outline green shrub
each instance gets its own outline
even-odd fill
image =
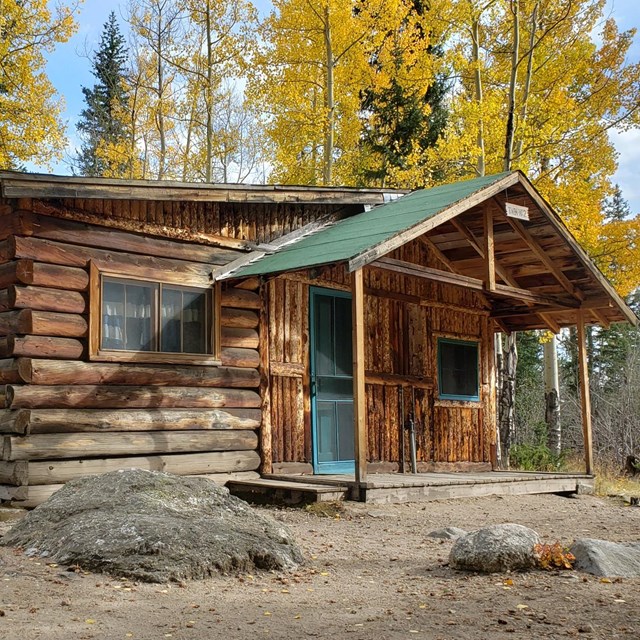
[[[546,445],[519,444],[512,447],[510,453],[510,467],[514,469],[518,469],[526,471],[559,471],[564,467],[565,459],[564,451],[559,455],[554,454]]]

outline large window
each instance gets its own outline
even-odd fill
[[[178,360],[187,358],[210,359],[215,355],[213,291],[209,289],[146,281],[99,273],[96,291],[91,293],[99,299],[99,311],[93,304],[97,318],[92,324],[94,334],[92,355],[109,359],[132,359],[132,354],[136,354],[135,360],[159,361],[170,361],[172,357]]]
[[[438,338],[438,379],[439,395],[440,399],[464,400],[475,401],[479,400],[478,346],[477,342]]]

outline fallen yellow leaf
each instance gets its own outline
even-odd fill
[[[93,619],[87,619],[85,620],[86,624],[95,624],[96,621]]]

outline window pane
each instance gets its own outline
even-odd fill
[[[331,376],[335,375],[334,354],[334,328],[332,320],[333,318],[333,297],[321,295],[316,295],[314,299],[315,311],[314,323],[315,339],[315,370],[317,375],[327,375]]]
[[[183,352],[188,353],[208,353],[207,342],[206,301],[208,296],[203,292],[184,291],[183,297],[184,301],[183,328]]]
[[[153,331],[154,319],[154,285],[125,284],[125,349],[132,351],[155,351],[155,336]]]
[[[124,349],[124,319],[125,297],[125,284],[118,282],[105,280],[103,284],[102,325],[102,339],[101,348],[108,349]]]
[[[342,375],[351,376],[353,371],[352,336],[351,307],[351,298],[335,297],[335,321],[336,343],[340,347],[336,349],[335,357],[336,375]]]
[[[207,290],[194,290],[181,287],[140,282],[118,278],[102,277],[101,348],[134,351],[148,351],[170,353],[211,354],[210,322],[211,293]]]
[[[469,398],[479,398],[478,373],[478,351],[477,344],[440,340],[438,344],[439,370],[439,390],[441,396],[459,396]]]
[[[161,312],[161,351],[166,352],[181,352],[181,330],[183,306],[182,291],[175,289],[171,289],[165,286],[162,291]]]
[[[200,292],[176,287],[171,287],[164,285],[162,291],[162,298],[161,351],[204,354],[209,352],[207,336],[207,295],[205,291]]]
[[[102,348],[137,351],[150,351],[155,350],[155,339],[153,330],[155,289],[155,285],[133,284],[129,282],[105,278],[103,282],[102,321]]]

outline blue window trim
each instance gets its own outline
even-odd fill
[[[437,356],[438,378],[438,395],[439,399],[446,400],[471,401],[479,402],[480,398],[479,354],[479,342],[475,341],[452,339],[439,337],[437,340]],[[476,386],[477,391],[475,395],[463,395],[443,393],[442,388],[442,369],[441,350],[440,345],[444,343],[449,344],[463,345],[475,347]]]

